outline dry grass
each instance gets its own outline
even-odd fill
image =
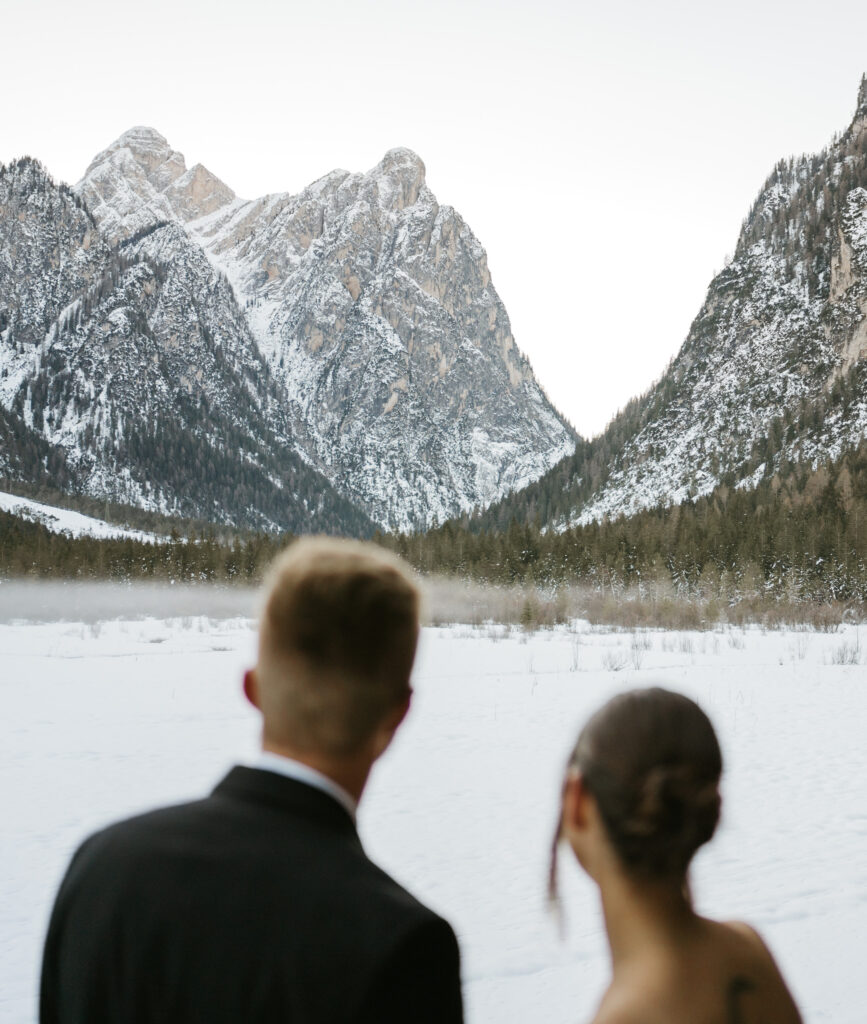
[[[573,586],[545,588],[529,586],[495,586],[450,578],[432,577],[425,580],[426,600],[426,622],[431,625],[462,624],[477,626],[488,624],[521,628],[529,632],[583,619],[594,626],[634,632],[649,629],[689,632],[713,630],[725,625],[740,627],[756,624],[768,629],[797,628],[832,633],[844,622],[860,621],[864,616],[864,609],[845,604],[784,600],[761,594],[727,598],[680,595],[671,588],[658,587],[617,592]],[[642,661],[642,650],[630,651],[630,661]]]
[[[434,578],[425,579],[425,621],[431,625],[460,624],[478,625],[491,624],[518,626],[531,630],[564,624],[581,616],[570,589],[566,588],[548,591],[537,588],[490,586],[448,578]]]
[[[836,665],[859,665],[861,662],[861,655],[860,640],[857,636],[855,642],[842,642],[831,654],[831,664]]]
[[[628,658],[626,652],[618,647],[613,649],[609,649],[603,652],[602,659],[602,665],[605,670],[614,672],[622,670],[626,667]]]

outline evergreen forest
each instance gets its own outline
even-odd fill
[[[402,556],[424,575],[455,577],[486,585],[554,588],[572,584],[615,593],[661,587],[684,598],[712,598],[731,603],[760,594],[769,601],[867,604],[867,444],[862,444],[828,466],[789,465],[785,476],[774,474],[750,489],[721,485],[710,495],[672,507],[650,509],[633,517],[554,530],[515,517],[501,529],[477,517],[446,523],[427,532],[408,535],[376,534],[376,542]],[[272,558],[294,538],[289,534],[215,532],[198,524],[184,523],[184,534],[174,527],[157,543],[126,539],[99,540],[53,533],[40,524],[0,512],[0,575],[7,577],[145,579],[252,584],[259,581]]]

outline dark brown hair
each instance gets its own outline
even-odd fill
[[[695,851],[712,837],[719,819],[720,805],[719,783],[723,757],[712,725],[706,714],[688,697],[659,688],[628,691],[613,698],[592,716],[582,730],[568,763],[568,770],[577,769],[596,802],[611,845],[627,872],[636,877],[683,879]],[[551,891],[556,898],[556,851],[552,860]]]

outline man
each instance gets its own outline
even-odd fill
[[[41,1024],[253,1024],[459,1024],[462,1020],[458,949],[453,930],[366,858],[355,828],[355,810],[374,762],[385,751],[409,707],[411,671],[418,637],[418,592],[399,562],[373,547],[351,542],[321,539],[299,541],[276,562],[266,594],[256,666],[245,675],[244,691],[263,716],[263,753],[253,767],[234,767],[207,799],[163,809],[116,824],[90,837],[75,854],[58,894],[45,945],[40,1004]]]

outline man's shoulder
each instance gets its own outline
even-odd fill
[[[231,856],[234,844],[241,842],[247,848],[259,833],[268,837],[276,854],[280,851],[281,831],[302,829],[304,816],[291,803],[280,799],[288,793],[297,797],[299,790],[307,797],[314,792],[306,786],[278,777],[270,773],[235,765],[212,791],[196,798],[178,801],[140,812],[112,822],[89,835],[78,850],[91,856],[147,851],[156,845],[169,859],[182,848],[179,844],[187,842],[213,848],[214,852]],[[354,834],[354,828],[343,810],[332,808],[332,798],[316,792],[313,799],[328,806],[331,817],[341,820],[347,833]]]
[[[103,836],[107,838],[117,838],[145,833],[194,819],[214,798],[209,794],[197,798],[169,803],[137,812],[115,820],[94,832],[94,836]]]
[[[181,878],[198,889],[208,885],[219,885],[214,901],[229,900],[239,881],[255,878],[258,893],[269,892],[275,905],[290,901],[296,909],[317,907],[327,917],[334,914],[364,931],[374,925],[377,938],[388,934],[403,935],[431,928],[437,930],[443,919],[367,855],[347,814],[329,796],[313,791],[305,795],[317,813],[266,803],[259,804],[228,797],[219,785],[214,793],[199,799],[165,806],[120,820],[93,833],[83,841],[69,866],[68,880],[74,890],[82,887],[86,891],[110,877],[128,889],[140,891],[152,885],[164,885],[167,879]]]
[[[409,928],[431,926],[443,919],[385,870],[365,855],[363,869],[356,875],[356,883],[360,892],[372,902],[376,902],[384,912],[390,914],[396,922],[401,920]]]
[[[161,834],[179,829],[184,830],[188,829],[208,803],[210,796],[198,799],[171,804],[141,812],[107,824],[89,833],[79,845],[70,861],[70,870],[77,865],[146,850],[153,839]]]

